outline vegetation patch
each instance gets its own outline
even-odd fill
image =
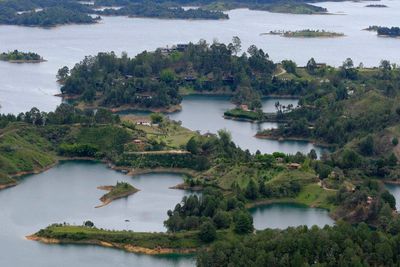
[[[118,183],[114,186],[99,186],[98,189],[109,191],[109,192],[102,196],[100,199],[103,203],[102,205],[96,206],[96,208],[102,207],[108,204],[117,199],[127,197],[139,191],[140,190],[125,182],[116,182]]]

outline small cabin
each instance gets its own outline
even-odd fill
[[[196,77],[189,75],[184,77],[185,82],[195,82],[197,80]]]
[[[135,123],[138,125],[149,126],[151,126],[151,122],[147,120],[139,120]]]
[[[292,170],[299,169],[300,169],[301,165],[302,164],[296,163],[290,163],[287,165],[289,169],[294,169]]]
[[[189,44],[177,44],[176,49],[178,50],[176,51],[182,52],[186,50],[189,46]]]
[[[137,139],[133,140],[133,143],[136,144],[142,144],[143,142],[143,141],[139,139]]]
[[[136,95],[136,98],[139,99],[152,99],[152,96],[151,95],[143,94],[140,94]]]

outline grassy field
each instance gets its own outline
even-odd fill
[[[328,199],[331,196],[335,196],[336,192],[332,190],[326,190],[322,188],[321,187],[321,186],[315,183],[316,184],[309,184],[303,187],[301,191],[297,197],[295,198],[296,202],[298,202],[307,205],[307,206],[323,208],[332,211],[335,209],[335,206],[330,203]]]
[[[155,140],[158,142],[164,142],[169,148],[174,149],[179,149],[186,146],[187,142],[193,137],[197,135],[197,133],[183,127],[177,123],[168,121],[161,126],[153,126],[137,125],[136,128],[145,132],[146,134],[146,138]]]

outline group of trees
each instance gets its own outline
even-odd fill
[[[169,5],[155,3],[145,2],[139,3],[131,3],[126,5],[119,9],[106,9],[102,11],[98,11],[95,13],[102,15],[123,16],[144,17],[155,18],[178,19],[206,19],[210,20],[215,19],[228,19],[229,16],[220,11],[214,11],[206,10],[201,8],[195,9],[185,9],[179,6],[170,7]]]
[[[234,38],[233,42],[227,45],[215,42],[209,46],[204,40],[196,44],[189,44],[177,49],[170,49],[167,53],[162,50],[141,53],[134,58],[130,58],[125,54],[118,58],[114,53],[100,53],[94,57],[87,57],[72,69],[62,68],[59,72],[57,77],[63,84],[61,92],[68,95],[78,95],[80,100],[89,103],[100,99],[100,106],[115,107],[125,105],[145,108],[158,107],[167,107],[180,103],[179,87],[191,88],[198,92],[207,91],[229,91],[235,94],[234,101],[239,104],[246,104],[254,108],[260,108],[260,96],[271,94],[288,94],[297,95],[305,91],[308,87],[307,81],[283,81],[273,76],[276,66],[265,52],[252,45],[248,50],[248,54],[236,55],[240,53],[241,47],[240,38]]]
[[[321,229],[317,227],[308,228],[304,226],[282,230],[265,230],[241,240],[233,240],[217,242],[209,249],[205,249],[197,257],[197,266],[237,266],[239,262],[241,266],[366,266],[395,266],[400,261],[399,256],[400,237],[399,232],[400,221],[396,220],[392,235],[384,231],[376,231],[369,228],[365,223],[355,226],[344,223],[339,223],[331,228],[327,226]]]
[[[393,37],[399,37],[400,35],[400,27],[377,27],[377,34],[379,35]]]
[[[6,53],[4,51],[1,55],[0,53],[0,60],[9,61],[37,61],[42,60],[42,57],[36,53],[30,52],[23,52],[16,50],[14,50],[14,51]]]
[[[49,27],[66,24],[75,23],[82,24],[95,23],[100,17],[94,18],[88,14],[93,12],[90,8],[73,0],[62,1],[50,0],[23,0],[17,1],[11,0],[8,0],[0,2],[0,24]]]
[[[244,234],[252,232],[253,228],[253,221],[251,216],[248,211],[244,208],[244,203],[239,200],[235,197],[225,198],[221,191],[207,186],[200,197],[193,195],[183,198],[181,203],[178,203],[173,210],[168,210],[168,219],[163,223],[169,231],[174,232],[185,230],[199,230],[200,238],[206,242],[210,242],[214,240],[216,236],[215,234],[216,229],[225,229],[230,228],[232,224],[234,231],[239,234]]]

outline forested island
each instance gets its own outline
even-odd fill
[[[15,50],[11,52],[4,52],[0,54],[0,61],[5,61],[13,63],[38,63],[46,61],[41,57],[41,56],[36,53],[30,52],[23,52],[16,50]]]
[[[366,5],[365,7],[374,8],[387,8],[388,6],[387,5],[379,4],[368,4],[370,5]]]
[[[30,26],[51,27],[68,24],[90,24],[95,23],[101,18],[97,17],[91,17],[89,14],[93,12],[90,8],[72,0],[63,1],[45,0],[21,0],[19,1],[11,0],[0,1],[0,24]]]
[[[180,109],[181,95],[192,94],[227,94],[233,96],[233,101],[237,104],[245,104],[258,109],[261,105],[260,97],[273,94],[280,95],[300,95],[307,87],[307,80],[294,80],[288,81],[276,78],[277,65],[269,59],[269,55],[262,50],[253,45],[247,50],[248,54],[240,54],[241,48],[241,41],[236,36],[231,43],[227,45],[219,43],[208,44],[204,41],[194,44],[179,44],[171,48],[161,48],[153,52],[144,52],[131,59],[125,54],[119,57],[113,53],[100,53],[94,57],[87,57],[70,71],[67,67],[60,69],[57,77],[62,84],[61,91],[63,97],[70,99],[80,108],[101,106],[116,111],[130,109],[140,109],[158,111],[172,111]]]
[[[11,25],[48,27],[71,24],[91,24],[96,23],[102,18],[98,15],[124,16],[154,18],[173,19],[205,19],[209,20],[228,19],[228,15],[221,11],[239,8],[248,8],[254,10],[263,10],[272,12],[302,14],[317,14],[326,13],[327,9],[305,3],[290,2],[279,0],[275,1],[257,2],[244,0],[215,2],[209,1],[200,1],[196,0],[190,1],[175,0],[173,1],[165,0],[157,1],[109,0],[95,1],[94,5],[76,0],[57,1],[57,0],[5,0],[0,2],[0,24]],[[199,8],[184,9],[183,6],[198,6]],[[121,7],[117,9],[112,8],[114,6]]]
[[[376,34],[379,36],[389,37],[392,37],[397,38],[395,37],[400,37],[400,27],[389,27],[373,26],[370,26],[364,30],[370,31],[374,31],[378,33]]]
[[[124,182],[116,182],[118,183],[114,186],[99,186],[98,189],[103,190],[109,191],[109,192],[103,195],[100,199],[103,203],[102,205],[96,206],[96,208],[102,207],[108,204],[117,199],[123,198],[133,194],[139,191],[139,190],[128,183]]]
[[[237,0],[233,1],[227,1],[191,0],[176,0],[172,1],[166,0],[157,1],[157,3],[172,7],[193,6],[199,7],[202,9],[212,11],[226,11],[241,8],[246,8],[253,10],[267,11],[277,13],[306,14],[327,14],[327,9],[317,6],[301,1],[300,2],[276,0],[270,1]],[[138,1],[124,0],[99,0],[94,2],[96,6],[127,6],[138,3]],[[140,4],[146,1],[139,1]]]
[[[117,9],[107,8],[102,11],[95,12],[100,15],[118,16],[141,17],[153,18],[172,19],[203,19],[208,20],[229,19],[229,16],[220,11],[206,10],[201,8],[193,9],[184,9],[179,6],[175,7],[171,7],[167,5],[146,2],[144,3],[134,3],[121,7],[123,8]]]
[[[322,30],[316,30],[304,29],[306,30],[290,31],[271,31],[267,34],[274,35],[279,35],[283,37],[294,38],[329,38],[342,37],[345,35],[342,33],[333,32]]]

